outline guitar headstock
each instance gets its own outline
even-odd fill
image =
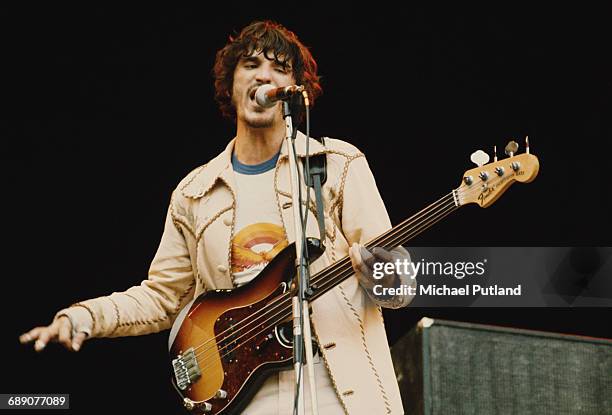
[[[493,204],[514,182],[528,183],[534,180],[539,170],[539,159],[529,152],[528,138],[526,138],[526,154],[514,155],[519,145],[512,140],[506,147],[506,153],[510,157],[500,160],[485,164],[489,156],[480,150],[472,155],[472,160],[480,166],[469,170],[464,173],[462,183],[453,192],[458,206],[470,203],[475,203],[484,208]]]

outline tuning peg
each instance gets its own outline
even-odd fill
[[[528,154],[530,153],[529,144],[528,136],[526,136],[525,139],[526,149],[526,153]]]
[[[513,140],[509,141],[505,148],[505,154],[509,156],[509,157],[513,157],[515,152],[518,150],[519,146],[517,142]]]
[[[474,163],[479,167],[485,164],[490,160],[489,155],[485,152],[481,150],[478,150],[470,155],[470,160]]]
[[[493,150],[494,157],[493,161],[496,162],[498,161],[497,152],[496,145],[494,145],[494,152]]]

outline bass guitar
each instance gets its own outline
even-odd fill
[[[291,243],[275,257],[250,283],[232,290],[213,290],[202,294],[180,313],[171,331],[170,357],[172,365],[172,381],[187,410],[199,414],[220,414],[239,413],[245,407],[269,374],[292,365],[291,323],[292,311],[292,296],[291,281],[295,271],[295,248]],[[462,206],[473,203],[485,208],[491,205],[515,182],[529,183],[536,178],[539,168],[538,158],[528,152],[514,156],[517,145],[512,142],[510,157],[487,164],[488,158],[484,152],[473,153],[472,158],[479,166],[465,172],[459,186],[446,195],[366,244],[368,248],[378,246],[390,249],[403,244]],[[352,275],[351,259],[347,256],[310,277],[314,292],[309,301],[314,301]]]

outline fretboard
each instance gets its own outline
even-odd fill
[[[366,248],[381,247],[387,249],[391,249],[400,245],[404,244],[457,209],[459,205],[456,201],[456,196],[454,191],[453,191],[427,207],[402,222],[396,226],[365,244]],[[311,279],[311,283],[314,293],[312,300],[316,299],[330,290],[345,280],[354,273],[350,258],[347,256],[314,275]]]

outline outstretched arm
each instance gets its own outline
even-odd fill
[[[78,351],[84,340],[90,337],[113,337],[146,334],[163,330],[170,327],[174,318],[185,303],[189,301],[195,285],[190,255],[183,235],[172,219],[172,209],[168,210],[164,230],[158,250],[150,267],[147,280],[123,292],[116,292],[110,295],[80,302],[58,312],[51,323],[45,327],[37,327],[20,336],[21,343],[34,342],[34,350],[41,351],[51,341],[59,342],[70,350]]]

